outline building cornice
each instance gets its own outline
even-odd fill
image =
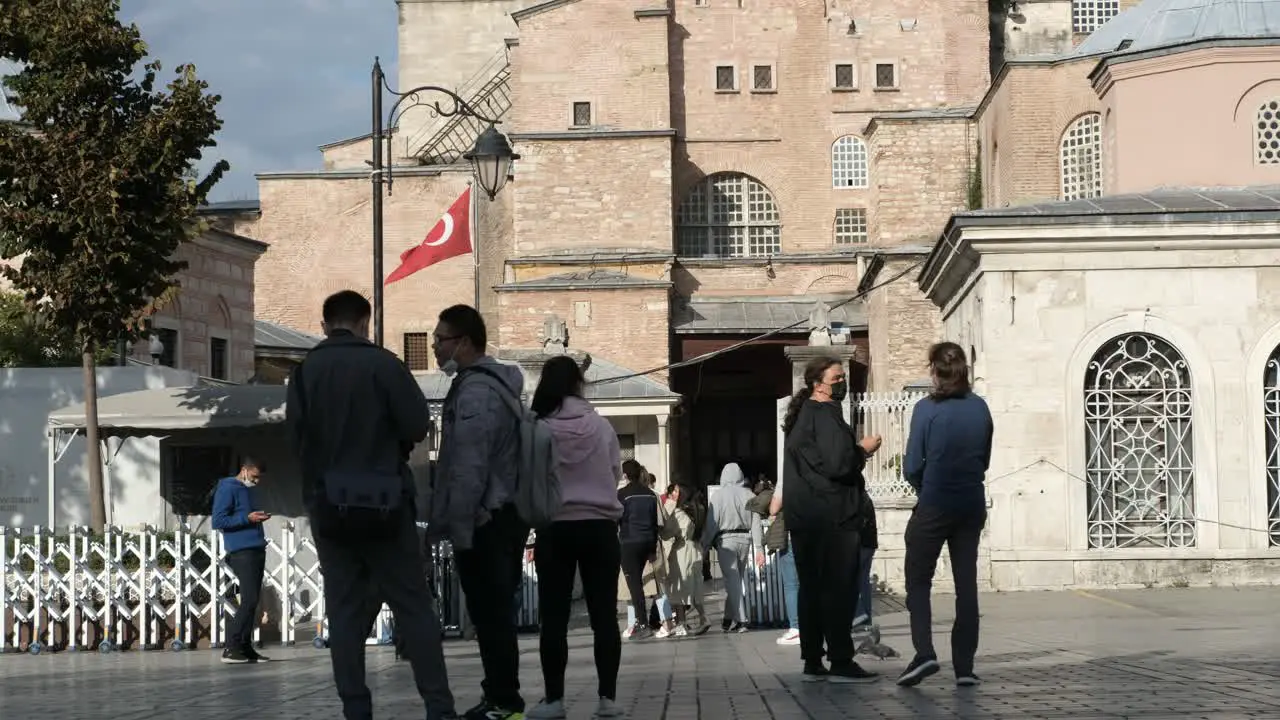
[[[1205,49],[1251,49],[1268,47],[1273,48],[1280,43],[1280,38],[1215,38],[1194,41],[1133,52],[1115,53],[1103,56],[1087,78],[1097,87],[1105,75],[1114,75],[1112,68],[1134,62],[1181,55],[1190,52]]]
[[[1125,55],[1112,56],[1102,61],[1088,77],[1095,91],[1101,98],[1117,81],[1141,77],[1213,63],[1224,64],[1275,62],[1276,40],[1262,39],[1249,41],[1209,40]]]
[[[902,258],[911,259],[927,257],[932,249],[928,246],[902,246],[894,248],[887,248],[875,251],[867,265],[857,287],[857,292],[861,294],[868,292],[875,283],[888,258]]]
[[[506,259],[506,265],[514,267],[544,265],[588,265],[618,263],[631,265],[636,264],[656,264],[674,261],[675,257],[674,253],[645,250],[632,251],[612,249],[595,252],[580,252],[523,256]]]
[[[861,248],[853,251],[842,252],[804,253],[781,254],[764,257],[730,258],[718,257],[676,257],[676,263],[683,266],[707,268],[724,267],[765,267],[775,264],[812,264],[817,263],[837,265],[844,264],[856,264],[859,257],[871,255],[877,251],[873,248]]]
[[[254,176],[260,181],[273,180],[289,180],[308,179],[331,180],[370,179],[371,169],[338,169],[334,170],[271,171],[258,173]],[[447,174],[464,174],[470,176],[473,171],[466,166],[418,166],[398,166],[393,169],[393,177],[429,177]]]
[[[938,307],[944,308],[981,274],[980,261],[983,255],[1022,254],[1042,254],[1065,255],[1092,253],[1193,251],[1280,250],[1280,211],[1226,213],[1169,213],[1158,216],[1124,216],[1122,223],[1113,215],[1056,219],[1064,222],[1044,223],[1045,218],[985,218],[953,217],[927,259],[918,278],[918,286]],[[1231,264],[1230,256],[1224,254],[1224,265]]]
[[[540,14],[547,12],[578,2],[580,0],[548,0],[511,13],[510,16],[518,26],[522,21]]]
[[[217,228],[210,228],[190,240],[195,244],[213,249],[224,250],[230,249],[249,253],[256,257],[266,252],[270,248],[267,243]]]
[[[634,279],[626,280],[621,280],[614,282],[585,280],[579,283],[571,282],[544,282],[536,280],[500,284],[493,287],[496,292],[534,292],[557,291],[603,291],[646,289],[669,289],[673,286],[671,281]]]
[[[634,13],[634,17],[638,20],[648,18],[663,18],[670,17],[673,13],[669,7],[653,7],[655,8],[637,9]]]
[[[662,137],[673,137],[677,134],[675,129],[626,130],[592,129],[591,130],[548,132],[511,133],[510,138],[513,142],[564,141],[572,141],[610,139],[632,139]]]

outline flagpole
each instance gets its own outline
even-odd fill
[[[384,346],[384,328],[383,201],[382,189],[383,179],[383,118],[382,97],[383,73],[379,60],[375,59],[372,75],[372,130],[371,134],[372,160],[372,260],[373,285],[372,290],[373,322],[374,343],[378,346]]]
[[[473,263],[473,276],[474,280],[473,297],[474,306],[479,312],[481,303],[481,291],[479,241],[478,203],[475,188],[474,180],[469,180],[468,185],[470,190],[469,197],[469,206]]]

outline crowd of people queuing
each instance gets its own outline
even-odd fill
[[[805,681],[868,682],[878,677],[855,663],[854,634],[872,623],[870,562],[877,547],[876,514],[861,471],[882,444],[879,436],[857,438],[842,411],[848,388],[844,367],[835,357],[811,360],[784,419],[783,473],[775,487],[763,479],[750,488],[739,464],[726,464],[713,494],[679,480],[658,495],[654,476],[633,459],[622,460],[617,434],[584,397],[584,368],[568,355],[547,359],[529,405],[534,418],[550,432],[560,499],[553,518],[534,532],[533,558],[538,578],[539,654],[544,690],[540,701],[528,707],[520,689],[516,618],[511,606],[520,584],[530,526],[517,510],[521,460],[523,374],[485,354],[488,331],[475,308],[458,304],[441,312],[432,344],[439,367],[453,379],[443,406],[440,450],[428,511],[428,543],[449,539],[483,666],[482,702],[458,716],[446,670],[439,622],[423,572],[423,547],[415,523],[418,512],[408,454],[430,431],[427,403],[414,377],[394,355],[367,340],[371,305],[355,291],[332,294],[323,304],[324,339],[289,379],[287,422],[298,455],[322,573],[334,680],[347,720],[372,718],[373,699],[365,681],[364,644],[383,602],[390,607],[429,720],[463,717],[473,720],[564,719],[569,624],[577,577],[591,626],[597,685],[594,717],[621,717],[617,682],[624,640],[701,636],[713,626],[703,605],[713,550],[725,582],[723,634],[747,632],[746,577],[772,553],[780,572],[788,627],[777,644],[799,646]],[[915,655],[897,682],[911,686],[940,670],[931,635],[930,589],[942,545],[949,548],[957,595],[951,654],[958,685],[978,684],[972,666],[978,638],[976,571],[978,539],[986,520],[983,479],[990,457],[992,427],[986,404],[970,390],[968,364],[960,346],[943,342],[929,351],[934,390],[914,412],[903,471],[919,497],[906,531],[905,579]],[[225,532],[248,610],[233,623],[225,662],[266,662],[248,643],[252,588],[261,585],[261,523],[269,516],[258,509],[251,489],[262,477],[262,463],[249,459],[238,476],[220,482],[214,502],[214,526]],[[627,622],[619,629],[618,598],[625,598]]]

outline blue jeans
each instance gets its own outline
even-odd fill
[[[782,584],[783,598],[790,630],[799,630],[798,610],[798,590],[799,584],[794,560],[789,539],[787,549],[777,554],[776,561]]]
[[[668,596],[664,594],[656,600],[659,617],[664,622],[672,619],[673,615],[671,605]],[[629,604],[627,608],[628,622],[628,627],[634,626],[637,621],[634,607]],[[646,616],[641,623],[648,626],[648,616]]]
[[[866,617],[865,624],[870,624],[872,616],[872,610],[873,590],[871,580],[871,564],[876,549],[863,547],[861,551],[859,568],[860,576],[858,584],[858,596],[855,617]]]

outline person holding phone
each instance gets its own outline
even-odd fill
[[[268,662],[268,658],[258,653],[252,646],[253,621],[260,598],[265,568],[266,541],[263,523],[271,517],[270,513],[259,510],[254,491],[266,468],[260,461],[248,456],[242,458],[239,474],[221,479],[216,486],[212,509],[211,526],[222,533],[227,564],[236,575],[240,598],[239,604],[227,630],[228,639],[221,660],[225,664],[242,664]]]

